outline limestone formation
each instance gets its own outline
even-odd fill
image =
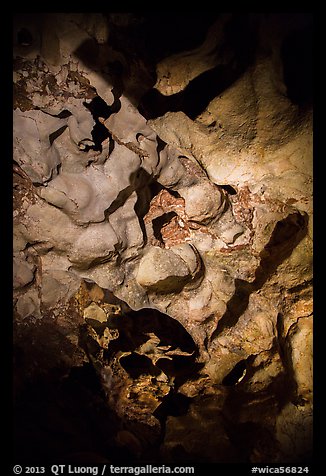
[[[83,399],[93,399],[104,414],[104,441],[97,456],[112,461],[206,462],[297,463],[311,458],[312,392],[312,115],[308,76],[300,76],[293,58],[302,53],[303,68],[309,68],[311,21],[308,14],[223,14],[198,20],[198,39],[196,47],[161,49],[150,22],[160,22],[159,17],[134,14],[56,14],[16,14],[14,28],[14,126],[13,130],[14,188],[14,248],[13,269],[15,345],[25,371],[17,374],[16,392],[19,400],[23,387],[37,381],[38,375],[70,384],[79,372],[89,381],[80,391]],[[67,449],[57,447],[53,459],[94,450],[83,437]],[[26,355],[26,334],[34,335],[30,359]],[[18,454],[23,437],[17,425]],[[185,17],[184,36],[191,40],[187,25]]]

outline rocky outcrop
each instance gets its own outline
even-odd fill
[[[90,363],[105,394],[105,405],[124,423],[115,425],[108,452],[117,447],[139,461],[150,453],[171,462],[300,461],[310,455],[312,404],[312,163],[312,117],[306,83],[300,96],[294,72],[288,68],[297,29],[309,41],[310,18],[303,15],[220,15],[212,20],[199,46],[157,59],[142,57],[133,34],[154,19],[110,14],[17,15],[15,23],[14,102],[14,313],[18,336],[24,327],[45,326],[54,318],[58,329],[64,328],[72,315],[68,336],[76,360],[67,359],[67,366],[81,367]],[[180,333],[190,346],[175,345],[160,334],[164,328],[164,315],[171,335]],[[175,405],[182,400],[180,414],[169,413],[167,401],[172,398]],[[137,312],[152,316],[135,326]],[[216,438],[205,448],[206,435],[216,431]],[[304,428],[302,439],[294,441],[298,428]],[[91,282],[98,291],[96,300],[89,287]],[[150,60],[156,69],[156,82],[151,74]]]

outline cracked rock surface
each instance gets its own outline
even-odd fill
[[[309,70],[311,55],[311,17],[303,14],[246,14],[186,15],[179,30],[171,28],[181,18],[155,14],[16,14],[14,25],[14,95],[13,194],[14,214],[13,243],[15,383],[15,451],[22,461],[50,460],[100,462],[201,462],[300,463],[311,459],[312,433],[312,104]],[[168,39],[161,38],[164,27],[172,32]]]

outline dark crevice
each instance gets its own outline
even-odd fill
[[[162,402],[152,414],[160,421],[161,427],[161,442],[163,442],[165,437],[166,429],[166,422],[169,416],[176,417],[186,415],[189,409],[192,399],[186,396],[175,391],[171,390],[169,394],[163,398]]]
[[[53,117],[57,117],[62,119],[65,118],[66,118],[72,115],[72,113],[71,112],[67,110],[64,110],[60,112],[57,116],[53,116]]]
[[[174,355],[172,361],[164,358],[158,360],[156,365],[167,375],[174,378],[174,385],[175,389],[179,388],[183,383],[195,376],[198,375],[199,371],[203,368],[204,364],[195,361],[195,350],[194,354],[190,356]]]
[[[119,111],[121,107],[120,97],[121,97],[125,89],[123,80],[124,76],[128,74],[124,67],[122,63],[118,61],[114,61],[112,62],[108,62],[105,69],[111,83],[113,87],[111,91],[114,97],[114,101],[110,107],[111,113],[115,113]]]
[[[299,293],[304,290],[307,289],[309,289],[313,284],[313,280],[308,280],[289,288],[288,289],[289,292],[295,294],[295,293]]]
[[[308,218],[307,214],[293,213],[277,223],[269,241],[263,250],[260,254],[261,259],[260,264],[255,273],[255,279],[252,283],[239,279],[235,279],[235,292],[233,296],[227,304],[227,310],[220,320],[217,328],[213,333],[211,337],[211,341],[215,339],[223,330],[234,326],[245,311],[248,306],[250,295],[260,289],[273,274],[281,263],[290,256],[292,252],[307,233]]]
[[[235,195],[237,194],[237,190],[233,187],[230,185],[219,185],[220,188],[224,190],[230,195]]]
[[[83,104],[91,113],[93,115],[94,119],[99,119],[97,118],[102,117],[106,119],[111,113],[111,108],[107,104],[100,96],[95,96],[89,103],[85,102]]]
[[[227,310],[219,321],[217,329],[213,333],[210,340],[212,341],[217,335],[221,333],[224,329],[232,327],[238,322],[238,320],[247,308],[248,306],[250,294],[255,290],[253,283],[249,283],[241,279],[235,279],[235,291],[233,296],[227,304]]]
[[[111,109],[106,103],[100,96],[96,96],[92,101],[88,103],[84,102],[84,106],[90,111],[95,121],[95,124],[92,131],[92,138],[96,146],[92,147],[92,149],[102,151],[102,143],[105,139],[110,138],[110,134],[108,130],[99,120],[100,117],[105,119],[111,115]]]
[[[170,416],[180,416],[186,414],[192,399],[178,393],[178,388],[190,378],[196,378],[204,365],[196,362],[196,358],[198,351],[197,347],[191,336],[178,321],[154,309],[142,309],[138,311],[131,311],[119,316],[110,318],[110,327],[118,329],[119,335],[118,339],[112,341],[104,356],[107,361],[114,359],[117,352],[132,352],[128,355],[120,357],[119,362],[132,379],[137,379],[145,375],[152,375],[154,384],[158,377],[164,375],[169,381],[173,381],[169,392],[162,400],[158,407],[153,412],[153,416],[159,420],[161,428],[159,439],[161,444],[164,440],[166,420]],[[178,355],[178,352],[185,352],[190,355]],[[175,351],[174,355],[169,355],[168,351]]]
[[[194,361],[197,350],[196,345],[190,335],[179,322],[167,315],[162,313],[158,310],[145,308],[138,311],[131,311],[115,318],[114,315],[110,321],[112,326],[118,329],[120,337],[116,340],[111,342],[108,353],[113,354],[119,351],[134,351],[138,347],[146,342],[149,338],[148,334],[154,332],[156,336],[160,339],[160,345],[165,346],[169,345],[172,349],[179,348],[183,351],[194,354],[191,357]],[[184,357],[186,358],[189,366],[189,357]],[[177,357],[173,355],[173,360]]]
[[[168,189],[169,194],[170,194],[176,198],[182,198],[178,191],[172,189]]]
[[[113,92],[112,93],[114,97],[114,101],[113,103],[110,107],[111,109],[111,113],[116,113],[120,110],[121,106],[121,104],[120,97],[122,96],[123,88],[121,87],[114,86],[111,92]]]
[[[154,180],[150,183],[149,188],[151,195],[151,200],[159,194],[165,187],[160,184],[160,183],[155,180]],[[170,193],[170,190],[169,191]]]
[[[165,213],[162,215],[152,220],[152,222],[154,237],[162,243],[164,242],[161,232],[162,229],[165,224],[169,223],[172,219],[178,215],[174,212],[172,211],[168,213]]]
[[[121,106],[120,98],[124,90],[123,78],[121,74],[123,70],[123,66],[117,61],[110,62],[108,58],[107,64],[103,71],[108,82],[108,87],[111,91],[114,97],[114,101],[110,106],[106,105],[106,107],[110,109],[102,112],[108,112],[108,114],[103,114],[102,117],[107,118],[110,114],[118,112]],[[98,67],[97,61],[102,49],[107,46],[99,44],[92,39],[84,41],[73,53],[89,67],[96,70]]]
[[[279,312],[277,315],[276,327],[277,331],[277,349],[280,357],[283,364],[284,369],[288,369],[287,355],[285,343],[284,328],[284,318],[283,314]],[[288,378],[291,380],[291,384],[293,383],[293,379]]]
[[[156,138],[157,143],[157,147],[156,152],[157,152],[157,156],[160,157],[160,152],[166,147],[167,143],[164,141],[158,136]]]
[[[56,114],[52,114],[46,111],[45,111],[38,107],[36,107],[35,110],[40,110],[45,114],[50,115],[52,117],[56,117],[62,119],[66,118],[71,116],[72,114],[71,112],[65,109],[60,112],[61,113]]]
[[[135,191],[140,190],[152,181],[152,177],[144,169],[140,168],[139,170],[135,172],[130,175],[130,181],[131,185],[120,191],[117,197],[108,208],[104,212],[106,218],[120,208],[126,201],[131,195]]]
[[[279,265],[292,254],[292,252],[304,237],[306,236],[308,223],[308,214],[296,212],[290,214],[285,218],[277,223],[273,231],[272,236],[260,255],[261,259],[260,266],[256,269],[254,285],[257,290],[264,285],[267,280],[276,270]]]
[[[187,397],[184,395],[179,393],[175,393],[171,392],[163,400],[163,401],[155,411],[153,415],[157,418],[162,422],[162,421],[166,420],[167,416],[171,415],[172,416],[178,416],[185,415],[189,408],[192,398]]]
[[[144,374],[149,374],[157,377],[160,373],[159,369],[153,365],[152,361],[147,357],[145,355],[141,355],[137,353],[133,353],[129,355],[121,357],[119,361],[121,365],[134,380]]]
[[[222,382],[222,385],[229,386],[233,386],[237,384],[243,376],[244,373],[246,369],[246,360],[241,360],[241,361],[237,363],[234,367],[224,378]]]
[[[279,312],[277,316],[276,329],[277,327],[277,349],[282,362],[287,383],[287,392],[288,398],[285,403],[291,400],[293,404],[297,404],[298,392],[297,393],[298,388],[292,360],[292,354],[289,348],[288,339],[288,335],[292,330],[291,326],[285,335],[284,319],[284,315]]]
[[[182,111],[192,120],[196,119],[206,108],[209,102],[231,86],[246,70],[254,61],[256,51],[257,39],[257,21],[254,16],[242,14],[234,14],[230,21],[225,25],[225,45],[219,45],[221,48],[220,56],[225,49],[226,56],[230,58],[228,64],[218,64],[214,67],[200,74],[189,82],[189,83],[182,91],[172,95],[167,96],[161,93],[156,89],[149,90],[143,97],[139,105],[139,112],[147,119],[153,119],[170,112]]]
[[[146,190],[140,188],[137,192],[137,200],[134,207],[135,212],[138,219],[139,225],[141,229],[143,237],[143,242],[145,247],[146,245],[148,240],[146,228],[144,221],[144,217],[148,212],[150,207],[150,203],[147,199],[147,195]]]
[[[66,125],[65,125],[61,127],[60,128],[49,135],[49,142],[52,147],[53,142],[63,133],[68,126]]]
[[[185,113],[189,118],[193,120],[204,111],[211,100],[220,94],[226,89],[239,77],[241,73],[234,70],[231,66],[223,65],[219,65],[208,71],[203,72],[189,83],[183,91],[169,96],[165,96],[155,89],[150,90],[142,99],[139,106],[140,113],[147,119],[154,119],[169,112],[176,112],[181,111]]]
[[[153,181],[152,177],[142,168],[130,175],[131,185],[120,191],[117,197],[108,208],[104,212],[106,219],[123,205],[135,190],[137,194],[137,199],[134,208],[143,235],[144,245],[147,243],[147,236],[146,229],[143,218],[148,212],[150,205],[150,201],[147,194],[148,190],[155,196],[156,186],[157,182]]]
[[[114,77],[118,79],[122,77],[123,77],[124,71],[124,67],[122,63],[120,61],[116,60],[114,61],[109,61],[107,62],[105,72],[106,72]]]

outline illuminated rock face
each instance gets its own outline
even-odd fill
[[[69,341],[75,357],[64,365],[81,367],[88,360],[95,369],[108,399],[107,406],[125,421],[126,429],[117,427],[113,444],[126,449],[137,459],[145,458],[150,447],[161,441],[160,457],[172,461],[296,461],[309,456],[311,442],[312,366],[312,130],[307,81],[296,79],[296,71],[290,68],[297,29],[306,40],[303,61],[308,61],[310,19],[302,15],[268,17],[221,15],[207,23],[207,33],[195,48],[156,59],[156,84],[144,59],[132,52],[131,40],[133,28],[145,28],[150,19],[118,14],[53,14],[42,16],[17,16],[15,24],[14,103],[14,288],[15,319],[17,326],[47,326],[48,319],[54,318],[58,329],[69,326]],[[122,320],[124,327],[114,324],[106,307],[115,302],[123,316],[151,309],[181,326],[194,348],[172,352],[157,334],[163,321],[154,319],[144,344],[129,341],[128,319]],[[181,414],[165,412],[164,425],[156,413],[172,395],[188,401]],[[180,378],[179,360],[191,358],[191,373]],[[85,310],[94,330],[87,326],[85,341],[75,338],[85,326]],[[199,448],[214,428],[219,428],[211,446]],[[100,299],[85,288],[85,282],[97,287]],[[304,428],[304,435],[297,445],[294,436],[298,428]],[[134,376],[134,367],[145,365],[144,373]],[[203,423],[201,430],[193,423],[199,418]],[[174,369],[164,368],[171,359]],[[142,441],[139,433],[149,431]],[[91,315],[95,307],[100,318]],[[141,422],[133,428],[132,420]],[[189,430],[194,438],[188,442]]]

